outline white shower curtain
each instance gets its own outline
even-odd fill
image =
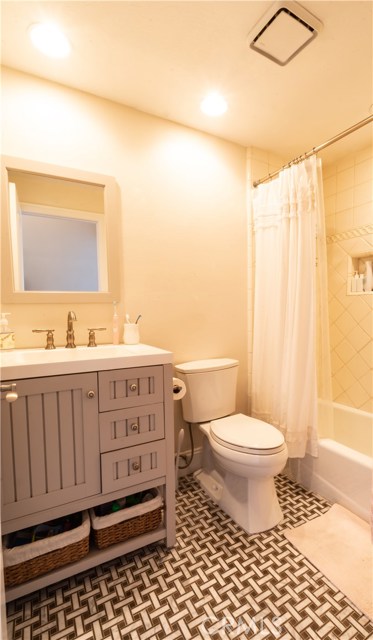
[[[255,272],[252,389],[252,415],[273,424],[284,434],[290,457],[303,457],[306,452],[317,456],[318,383],[317,378],[317,363],[329,358],[316,342],[321,332],[317,326],[317,317],[322,309],[324,322],[327,307],[317,299],[318,281],[321,273],[326,274],[324,264],[316,275],[316,262],[326,256],[321,244],[317,249],[317,241],[324,238],[324,214],[322,203],[321,161],[313,156],[306,160],[281,171],[278,177],[270,182],[258,186],[253,193],[253,209],[255,244]],[[322,292],[326,296],[326,281]]]

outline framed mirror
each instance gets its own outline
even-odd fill
[[[111,302],[120,298],[120,268],[119,264],[121,224],[117,185],[113,177],[10,157],[2,157],[1,281],[3,302]]]

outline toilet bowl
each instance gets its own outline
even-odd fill
[[[288,456],[287,447],[282,433],[270,424],[239,413],[234,414],[238,360],[223,358],[188,362],[175,367],[178,376],[185,381],[187,393],[182,400],[183,417],[186,421],[198,427],[204,435],[202,468],[195,472],[194,476],[209,496],[238,524],[248,533],[257,533],[270,529],[279,523],[283,518],[276,492],[274,478],[285,466]]]
[[[285,466],[288,456],[287,446],[281,433],[269,424],[241,414],[236,414],[232,416],[198,425],[204,435],[203,468],[195,472],[194,476],[212,499],[238,524],[248,533],[256,533],[270,529],[281,522],[283,516],[278,500],[273,477],[281,472]]]

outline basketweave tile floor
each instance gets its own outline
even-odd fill
[[[330,505],[327,501],[304,489],[284,476],[275,478],[285,520],[271,531],[249,536],[213,503],[206,496],[191,476],[181,479],[177,499],[177,543],[172,550],[159,543],[119,558],[10,603],[8,607],[8,624],[9,640],[113,640],[240,639],[245,640],[280,639],[364,640],[373,638],[373,624],[307,560],[289,543],[282,533],[285,528],[297,526],[327,511]]]

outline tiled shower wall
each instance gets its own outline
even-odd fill
[[[333,401],[370,412],[373,408],[372,391],[373,382],[372,377],[373,352],[372,339],[373,326],[372,319],[373,293],[347,294],[348,286],[349,257],[373,255],[373,149],[369,147],[357,153],[351,154],[334,164],[323,168],[327,242],[329,313],[332,369]]]
[[[372,334],[372,318],[373,294],[347,295],[348,256],[373,253],[373,149],[369,147],[342,159],[335,164],[323,167],[327,242],[329,317],[334,401],[367,411],[372,411],[372,369],[373,357]],[[284,163],[283,159],[256,148],[249,148],[247,152],[247,187],[250,194],[252,182],[281,167]],[[253,294],[252,276],[255,256],[250,245],[249,255],[253,256],[253,263],[249,265],[249,285]],[[252,335],[252,295],[249,295],[249,305],[250,339]],[[248,198],[248,220],[252,221],[250,197]],[[249,354],[249,389],[251,385],[251,358]],[[253,235],[249,232],[249,244]]]

